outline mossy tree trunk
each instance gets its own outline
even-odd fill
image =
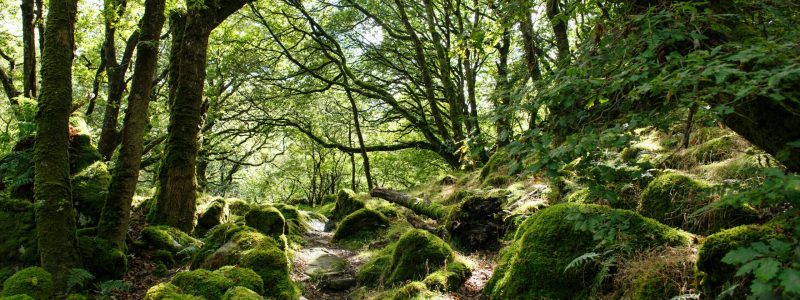
[[[562,15],[560,6],[561,4],[561,0],[547,0],[546,5],[546,14],[551,23],[551,25],[555,38],[555,42],[557,50],[558,65],[563,66],[569,64],[570,58],[570,50],[567,32],[567,18],[563,15]]]
[[[199,145],[199,136],[204,108],[202,99],[206,70],[208,42],[210,34],[219,24],[250,0],[211,1],[207,0],[201,9],[196,3],[189,3],[191,8],[185,13],[173,13],[173,40],[170,58],[170,117],[164,157],[160,170],[155,210],[150,218],[151,222],[173,226],[187,232],[192,232],[196,205],[197,180],[196,175],[196,162]]]
[[[154,75],[157,67],[160,36],[165,20],[164,12],[165,6],[165,0],[147,0],[145,4],[145,11],[140,23],[140,38],[128,102],[121,134],[121,147],[105,204],[103,208],[98,227],[98,237],[108,240],[119,246],[124,246],[130,219],[130,209],[133,196],[137,185],[144,145],[143,137],[148,120],[148,110]]]
[[[36,84],[36,58],[35,35],[35,19],[34,10],[35,0],[22,0],[21,7],[22,17],[23,51],[23,96],[30,98],[35,98],[37,93]]]
[[[34,150],[35,173],[34,186],[37,230],[39,239],[39,249],[42,266],[53,275],[55,293],[63,293],[66,289],[66,282],[70,269],[81,266],[77,247],[75,213],[71,199],[69,149],[69,118],[72,102],[72,85],[71,72],[74,44],[74,27],[77,4],[76,0],[51,0],[49,3],[42,59],[42,85],[36,118],[37,132]]]

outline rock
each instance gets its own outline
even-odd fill
[[[277,208],[270,206],[253,207],[245,216],[245,221],[247,225],[266,235],[271,236],[276,238],[284,234],[285,230],[286,222],[281,212]]]
[[[500,239],[505,233],[504,217],[506,213],[502,207],[505,201],[507,195],[507,191],[494,191],[468,196],[457,208],[452,210],[445,219],[444,225],[449,237],[460,246],[470,249],[486,249],[497,247]]]
[[[389,220],[382,214],[371,209],[363,208],[345,217],[339,224],[333,237],[333,241],[343,240],[344,239],[364,237],[376,234],[389,226]]]
[[[337,222],[343,219],[348,215],[356,211],[365,207],[364,202],[358,199],[356,193],[351,190],[347,189],[341,189],[337,195],[337,198],[335,206],[329,218],[330,221]]]
[[[335,277],[326,276],[318,283],[318,287],[322,289],[333,291],[345,291],[355,287],[357,283],[356,279],[352,276],[343,276]]]
[[[208,203],[204,212],[200,216],[197,221],[197,225],[194,231],[198,234],[203,234],[215,226],[219,225],[225,221],[226,200],[219,198],[212,200]]]
[[[347,260],[338,256],[323,251],[319,251],[311,256],[304,273],[313,278],[319,278],[324,276],[337,275],[343,273],[346,269],[348,264]]]
[[[28,267],[17,272],[9,278],[5,280],[0,296],[28,295],[29,296],[36,300],[44,300],[51,299],[53,291],[53,283],[51,274],[39,267]]]

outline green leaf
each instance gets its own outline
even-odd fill
[[[800,270],[789,268],[787,268],[781,271],[780,275],[778,275],[778,279],[780,279],[781,285],[787,293],[792,293],[796,295],[800,295]]]
[[[759,267],[755,271],[754,273],[757,278],[764,281],[768,281],[775,277],[780,269],[781,263],[775,259],[770,258],[766,259],[762,259]]]
[[[760,256],[761,254],[757,252],[750,248],[738,248],[728,253],[722,260],[725,263],[733,265],[736,264],[741,264],[752,260]]]

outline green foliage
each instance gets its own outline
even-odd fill
[[[104,281],[97,284],[97,287],[100,298],[110,298],[112,293],[127,292],[132,288],[132,284],[130,282],[122,280],[107,280],[109,281]]]
[[[270,206],[253,207],[245,216],[245,220],[247,225],[258,230],[260,232],[266,235],[274,237],[278,237],[285,233],[286,221],[281,213],[277,208]]]
[[[586,296],[603,281],[604,268],[595,264],[591,264],[578,268],[565,268],[576,258],[590,252],[603,252],[614,249],[616,255],[623,257],[633,251],[665,245],[683,245],[689,241],[686,234],[627,210],[612,209],[604,206],[568,203],[551,206],[536,213],[525,221],[518,229],[512,245],[502,251],[500,262],[484,291],[493,299],[546,298],[572,298]]]
[[[379,212],[365,208],[363,208],[350,214],[343,219],[342,220],[337,227],[333,239],[335,241],[339,241],[349,239],[367,239],[378,234],[389,226],[389,221],[384,215]]]
[[[404,300],[425,299],[429,299],[435,295],[435,294],[428,290],[425,284],[421,282],[417,281],[412,281],[393,291],[389,297],[389,299],[396,300]]]
[[[113,243],[103,239],[95,237],[80,237],[78,240],[79,248],[79,252],[84,265],[89,271],[100,279],[114,279],[121,278],[123,274],[127,271],[127,257],[124,252],[118,249]]]
[[[750,286],[751,297],[760,298],[793,298],[800,297],[800,251],[797,247],[799,241],[793,236],[782,240],[772,238],[766,242],[755,242],[746,247],[738,248],[730,252],[722,259],[723,263],[739,266],[735,276],[740,277],[752,276],[753,280]],[[800,226],[797,231],[800,232]]]
[[[45,300],[50,299],[53,292],[53,283],[51,274],[39,267],[29,267],[19,271],[4,281],[1,296],[27,295],[37,300]]]
[[[87,287],[95,280],[95,276],[87,270],[79,268],[75,268],[70,270],[69,276],[67,278],[67,291],[69,292],[82,290]]]

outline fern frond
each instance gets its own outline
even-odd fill
[[[81,289],[85,287],[95,279],[95,276],[88,271],[84,269],[78,268],[72,268],[67,278],[67,288],[68,292],[72,291],[76,289]]]

